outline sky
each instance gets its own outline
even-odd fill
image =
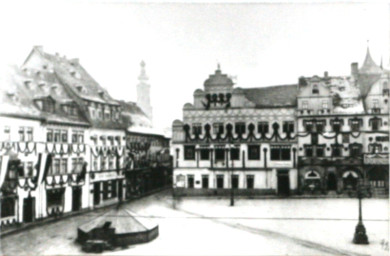
[[[79,58],[82,66],[115,98],[130,101],[136,101],[136,87],[142,59],[146,62],[146,72],[150,78],[154,123],[157,128],[171,127],[173,119],[182,119],[182,107],[187,102],[193,102],[193,92],[198,88],[203,89],[203,83],[216,69],[219,62],[222,72],[235,77],[236,87],[258,87],[297,83],[299,76],[323,75],[325,70],[331,75],[349,75],[351,62],[363,63],[368,44],[372,56],[379,65],[382,56],[385,67],[390,63],[390,3],[385,1],[365,3],[327,2],[306,3],[297,1],[276,4],[268,2],[235,3],[231,1],[227,3],[202,1],[185,2],[101,1],[72,0],[68,1],[0,1],[0,72],[5,72],[6,66],[12,64],[21,65],[34,45],[42,45],[44,50],[50,53],[59,53],[69,58]]]

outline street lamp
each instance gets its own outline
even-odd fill
[[[359,200],[359,220],[355,230],[353,241],[354,244],[369,244],[368,239],[364,225],[362,219],[362,199],[367,196],[367,190],[368,189],[363,186],[362,180],[359,180],[359,183],[357,187],[357,196]]]

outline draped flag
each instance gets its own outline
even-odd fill
[[[41,160],[41,164],[40,168],[39,173],[38,183],[42,183],[45,179],[47,175],[49,169],[50,169],[52,162],[52,154],[43,154]]]
[[[36,171],[36,175],[33,176],[35,176],[33,180],[32,180],[35,184],[37,183],[40,172],[40,170],[42,162],[42,153],[39,153],[38,155],[38,159],[37,163],[34,167],[34,168]]]
[[[2,155],[4,156],[0,156],[0,189],[2,186],[8,171],[8,169],[9,155]]]

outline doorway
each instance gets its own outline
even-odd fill
[[[288,196],[290,193],[290,186],[289,179],[288,170],[279,170],[278,173],[277,183],[278,195],[284,196]]]
[[[118,180],[118,200],[121,201],[123,196],[123,180]]]
[[[99,205],[100,203],[100,184],[101,183],[97,182],[95,183],[94,184],[94,205]]]
[[[334,172],[330,172],[328,175],[328,182],[327,186],[329,191],[333,191],[337,190],[337,180],[336,176]]]
[[[79,211],[81,209],[82,195],[82,191],[81,187],[73,187],[72,190],[72,211]]]
[[[27,197],[29,198],[25,198],[23,202],[23,221],[26,223],[32,222],[34,220],[35,198],[31,197]]]

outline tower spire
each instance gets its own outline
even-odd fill
[[[145,67],[146,65],[144,61],[142,60],[140,64],[141,68],[141,70],[140,74],[138,78],[140,81],[144,80],[144,81],[149,79],[147,75],[146,74]]]

